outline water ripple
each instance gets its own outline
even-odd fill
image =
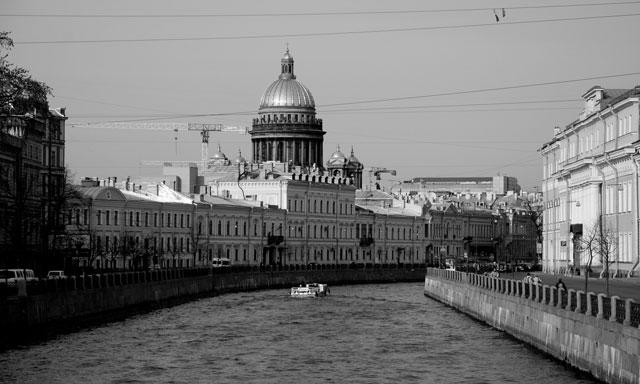
[[[332,295],[326,298],[290,299],[284,290],[223,295],[153,312],[60,337],[41,344],[6,351],[0,354],[0,382],[35,383],[305,383],[341,382],[358,383],[590,383],[590,380],[524,345],[439,303],[424,297],[421,284],[393,284],[332,287]]]

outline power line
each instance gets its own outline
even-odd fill
[[[418,114],[441,113],[453,113],[451,112],[462,113],[487,112],[516,112],[537,111],[560,110],[575,110],[575,107],[536,107],[534,108],[504,108],[482,109],[458,109],[436,110],[418,110],[414,109],[404,110],[380,111],[373,110],[367,113],[374,114]],[[345,110],[343,111],[333,111],[325,112],[323,113],[336,114],[344,113],[347,114],[356,114],[361,111],[351,111]],[[403,109],[402,107],[397,109]]]
[[[537,104],[552,103],[577,102],[581,100],[579,99],[551,99],[547,100],[518,101],[506,102],[476,103],[452,104],[426,105],[412,106],[392,106],[384,107],[384,106],[360,108],[338,109],[321,110],[322,113],[333,112],[369,111],[404,109],[442,108],[453,107],[480,106],[507,105]]]
[[[573,79],[533,83],[511,85],[507,86],[488,88],[484,88],[469,90],[454,91],[413,96],[409,96],[352,101],[320,105],[318,108],[336,106],[352,105],[373,103],[395,101],[401,101],[415,99],[457,95],[479,93],[493,91],[507,90],[561,84],[565,84],[584,81],[599,80],[603,79],[639,75],[640,72],[630,72],[630,73],[596,76]],[[240,112],[182,115],[153,118],[154,119],[136,119],[128,120],[106,121],[112,123],[164,120],[178,118],[223,116],[247,114],[255,114],[255,111],[242,111]],[[84,125],[106,123],[105,122],[92,122],[84,123]]]
[[[628,13],[626,14],[602,15],[569,18],[541,19],[521,21],[492,23],[466,24],[443,26],[434,26],[402,28],[380,29],[353,31],[329,32],[317,32],[294,34],[289,33],[285,34],[270,34],[248,35],[224,36],[184,37],[162,38],[115,39],[70,40],[25,41],[15,41],[14,45],[34,45],[57,44],[82,44],[121,43],[154,42],[200,41],[227,40],[261,39],[278,38],[293,38],[318,37],[371,34],[378,33],[387,33],[444,30],[489,27],[543,23],[558,22],[591,20],[630,17],[640,16],[640,13]]]
[[[584,81],[598,80],[612,78],[640,75],[640,71],[627,73],[586,77],[573,79],[521,84],[510,85],[498,87],[453,91],[429,94],[422,95],[408,96],[351,101],[321,105],[317,108],[337,106],[353,105],[385,102],[402,101],[416,99],[458,95],[517,89],[562,84],[566,84]],[[144,121],[156,121],[181,118],[208,117],[238,115],[251,115],[256,113],[256,111],[238,111],[236,112],[210,113],[208,114],[185,114],[170,116],[151,118],[91,122],[81,123],[84,125],[112,123],[139,122]],[[448,106],[454,106],[453,103]]]
[[[445,13],[469,12],[490,11],[494,9],[519,10],[586,7],[590,7],[624,5],[630,5],[639,4],[640,1],[627,1],[622,2],[581,3],[565,4],[520,6],[510,6],[506,7],[502,6],[478,8],[422,9],[392,10],[348,11],[327,11],[305,12],[261,13],[235,13],[227,14],[213,13],[183,14],[81,14],[59,13],[12,13],[0,14],[0,17],[28,17],[51,18],[204,18],[245,17],[284,17],[317,16],[371,15]]]
[[[467,94],[516,89],[528,88],[542,86],[573,83],[584,81],[598,80],[619,77],[623,77],[635,75],[640,75],[640,72],[631,72],[628,73],[588,77],[574,79],[553,81],[533,83],[520,84],[498,87],[474,89],[470,90],[454,91],[412,96],[408,96],[389,98],[384,98],[363,100],[347,102],[343,102],[323,105],[323,107],[334,106],[352,105],[374,103],[382,102],[399,101],[426,98]]]

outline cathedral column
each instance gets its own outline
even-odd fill
[[[253,144],[253,150],[252,155],[253,161],[254,163],[258,161],[257,141],[254,141]]]

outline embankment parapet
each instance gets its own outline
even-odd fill
[[[589,372],[599,379],[612,383],[638,383],[640,379],[640,332],[638,325],[637,303],[590,292],[558,290],[554,287],[461,272],[432,269],[428,269],[425,281],[425,294],[511,335],[579,369]]]

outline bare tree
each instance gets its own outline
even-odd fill
[[[609,295],[609,265],[614,262],[617,254],[617,238],[615,233],[603,227],[600,217],[586,232],[575,241],[575,245],[583,255],[586,251],[585,266],[585,292],[588,292],[588,278],[594,258],[601,262],[603,269],[599,277],[605,276],[606,281],[605,286],[606,294]]]

